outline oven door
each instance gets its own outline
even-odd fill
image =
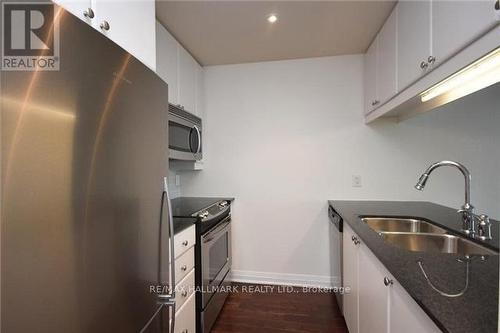
[[[169,158],[173,159],[194,161],[197,160],[201,160],[202,156],[202,142],[201,127],[187,120],[169,113]]]
[[[231,265],[231,216],[228,216],[220,223],[216,227],[205,234],[201,238],[202,291],[202,299],[203,309],[207,305],[217,288],[225,278],[230,269]]]

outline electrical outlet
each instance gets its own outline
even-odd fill
[[[352,178],[352,187],[362,187],[362,180],[360,175],[353,175]]]
[[[175,178],[175,184],[176,186],[180,186],[180,175],[177,175],[176,173]]]

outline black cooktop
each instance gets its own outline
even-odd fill
[[[195,213],[208,207],[220,201],[224,200],[233,201],[235,198],[212,197],[214,198],[204,197],[181,197],[172,199],[172,209],[173,217],[191,217]]]

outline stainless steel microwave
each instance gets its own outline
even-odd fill
[[[200,118],[175,105],[169,104],[169,116],[168,120],[169,126],[169,158],[172,159],[194,161],[201,160],[203,155],[202,148],[202,122]]]

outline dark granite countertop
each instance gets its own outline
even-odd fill
[[[179,233],[196,223],[197,219],[196,217],[192,217],[192,213],[193,214],[210,206],[220,201],[225,200],[230,201],[234,201],[234,198],[220,197],[179,197],[172,200],[172,208],[174,228],[174,235]]]
[[[175,235],[192,226],[196,223],[196,218],[183,218],[175,217],[173,218],[174,230],[174,235]]]
[[[440,295],[429,286],[418,266],[417,260],[422,260],[430,280],[442,290],[449,293],[454,293],[463,289],[466,275],[465,264],[458,261],[460,257],[452,254],[438,253],[412,252],[386,244],[378,234],[360,220],[359,216],[367,215],[382,216],[419,217],[427,219],[455,234],[461,234],[461,219],[454,209],[427,202],[369,201],[342,201],[332,200],[328,202],[343,218],[386,268],[443,332],[479,332],[483,333],[497,332],[498,318],[499,270],[499,255],[473,257],[469,265],[469,285],[465,293],[460,297],[450,298]],[[486,242],[475,241],[498,251],[499,221],[493,221],[492,233],[494,240]]]
[[[234,198],[216,197],[180,197],[178,198],[172,199],[172,209],[174,217],[191,217],[195,213],[208,207],[220,201],[225,200],[230,201],[234,201]]]

